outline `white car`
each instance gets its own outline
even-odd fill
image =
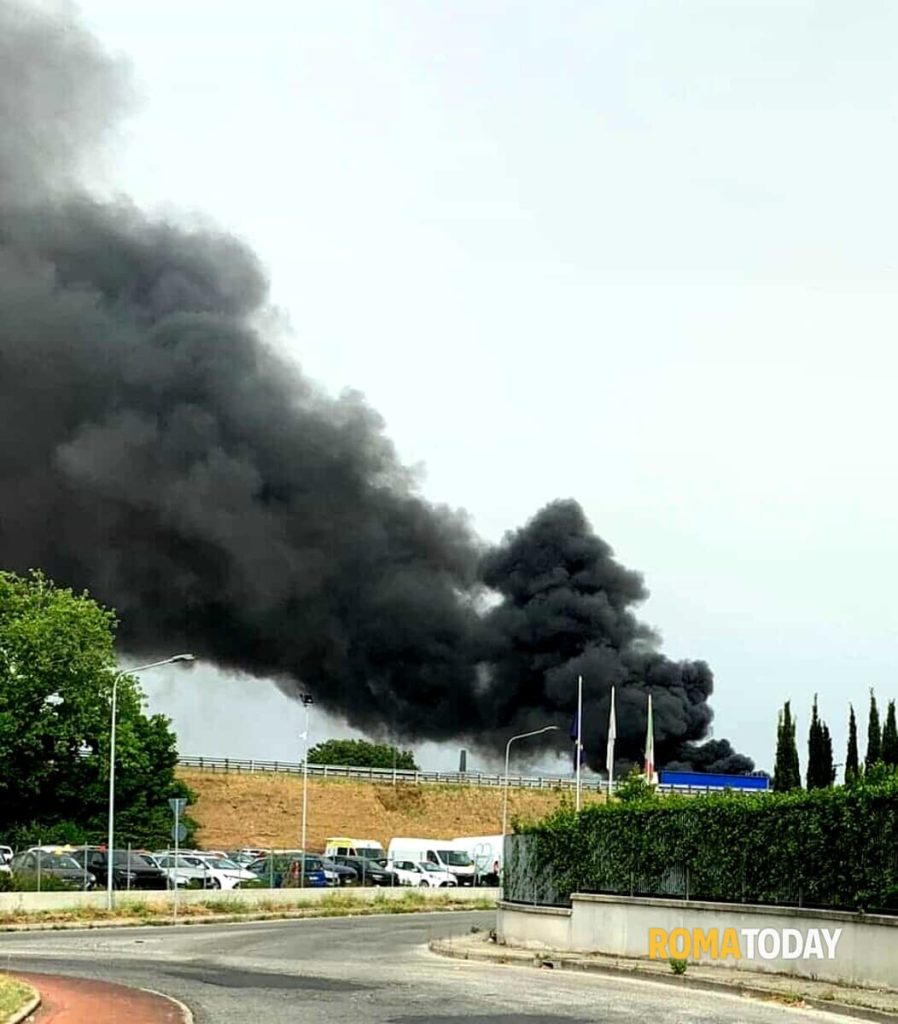
[[[13,851],[11,847],[6,845],[0,845],[0,865],[7,865],[11,862],[13,855]]]
[[[429,862],[418,862],[401,860],[388,863],[388,867],[395,872],[401,884],[422,887],[457,887],[457,881],[454,875]]]
[[[178,854],[176,858],[172,852],[161,852],[153,855],[154,859],[167,874],[170,880],[181,886],[192,884],[211,889],[232,890],[239,887],[242,881],[254,880],[257,876],[241,868],[232,861],[208,857],[196,853]]]

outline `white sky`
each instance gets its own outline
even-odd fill
[[[405,461],[426,463],[425,494],[469,510],[480,533],[495,540],[554,497],[576,496],[625,565],[644,571],[652,597],[643,610],[673,657],[705,657],[717,675],[716,732],[771,768],[777,706],[791,696],[804,734],[815,690],[842,760],[849,699],[866,713],[867,687],[897,697],[895,428],[898,133],[898,7],[889,2],[546,0],[292,0],[80,0],[84,18],[101,40],[133,63],[141,105],[112,147],[113,182],[150,209],[211,220],[250,241],[270,270],[274,299],[292,326],[291,347],[308,372],[333,390],[356,386],[383,415]],[[152,708],[173,715],[183,753],[298,759],[301,713],[267,684],[198,671],[189,677],[145,677]],[[422,751],[428,766],[455,766],[458,748]],[[313,740],[335,732],[319,720]]]

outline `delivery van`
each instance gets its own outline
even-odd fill
[[[330,858],[340,856],[378,861],[387,859],[387,855],[380,843],[372,839],[358,839],[347,837],[331,837],[326,839],[326,844],[324,856]]]
[[[458,846],[453,840],[400,837],[391,840],[386,854],[389,862],[403,861],[422,862],[432,863],[442,870],[450,872],[455,878],[459,886],[464,885],[473,886],[476,882],[476,871],[474,861],[464,848]]]
[[[500,835],[488,835],[484,836],[475,836],[459,837],[454,840],[454,845],[468,854],[475,864],[478,885],[493,886],[499,886],[501,878],[504,860],[504,837]]]

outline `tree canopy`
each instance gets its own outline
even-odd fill
[[[39,572],[22,577],[0,571],[0,793],[0,804],[4,809],[4,840],[12,843],[105,841],[108,803],[108,772],[112,689],[116,671],[114,636],[117,623],[114,613],[82,594],[58,587]],[[153,845],[167,842],[171,824],[167,797],[190,795],[174,775],[177,758],[175,738],[164,716],[144,714],[143,695],[135,679],[124,674],[118,683],[116,761],[116,841]]]
[[[890,700],[887,706],[886,720],[883,726],[881,748],[881,758],[885,764],[893,767],[898,766],[898,723],[896,723],[896,707],[895,700]]]
[[[882,735],[878,710],[875,694],[871,688],[870,695],[870,703],[868,719],[868,726],[867,749],[865,759],[865,766],[870,768],[881,760],[881,749]]]
[[[402,751],[392,745],[372,743],[364,740],[329,739],[311,748],[308,753],[308,760],[310,764],[353,766],[392,769],[418,770],[412,751]]]
[[[790,701],[787,701],[780,713],[778,725],[775,767],[772,786],[775,791],[783,792],[802,787],[796,740],[796,725],[791,713]]]
[[[859,772],[859,755],[857,729],[856,718],[853,705],[850,705],[849,728],[849,735],[844,772],[845,784],[851,784],[858,779]]]
[[[809,729],[806,783],[808,790],[831,786],[835,779],[835,770],[833,762],[833,753],[831,736],[827,725],[819,718],[817,696],[815,695],[813,704],[811,721]]]

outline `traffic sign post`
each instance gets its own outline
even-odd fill
[[[174,816],[174,824],[172,830],[172,837],[174,841],[174,869],[173,922],[177,922],[179,899],[178,871],[179,851],[179,842],[186,837],[186,827],[180,823],[180,817],[187,804],[186,798],[170,798],[168,802]]]

